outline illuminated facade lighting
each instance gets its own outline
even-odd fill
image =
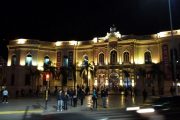
[[[54,44],[57,46],[61,46],[62,44],[62,42],[60,41],[58,41]]]
[[[18,39],[17,42],[17,44],[25,44],[27,40],[28,39]]]

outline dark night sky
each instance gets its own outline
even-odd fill
[[[15,0],[4,0],[0,2],[0,34],[1,48],[0,55],[4,55],[2,51],[4,49],[4,45],[10,40],[18,38],[28,38],[44,40],[50,41],[65,40],[89,40],[95,37],[100,37],[105,36],[109,29],[114,23],[118,30],[122,34],[135,34],[139,35],[156,33],[165,30],[169,30],[169,21],[168,4],[168,0],[57,0],[59,1],[51,0],[46,0],[42,1],[38,0],[25,0],[21,1]],[[172,4],[173,26],[174,29],[180,29],[180,0],[172,0]]]

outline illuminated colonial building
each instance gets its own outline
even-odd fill
[[[76,85],[81,85],[88,86],[92,89],[93,86],[100,88],[106,86],[111,90],[115,90],[121,87],[123,88],[130,87],[135,88],[141,90],[145,88],[151,90],[153,86],[157,91],[160,89],[169,90],[170,85],[172,85],[171,60],[171,32],[169,31],[161,32],[156,34],[143,36],[125,35],[121,35],[115,28],[111,28],[109,33],[104,37],[97,37],[91,40],[81,41],[71,40],[73,41],[63,41],[49,42],[37,40],[27,39],[19,39],[10,41],[8,48],[8,61],[7,65],[8,67],[7,86],[13,91],[22,89],[26,90],[31,89],[35,90],[39,86],[44,86],[44,76],[42,71],[39,77],[32,75],[32,72],[38,70],[43,71],[44,67],[42,66],[50,61],[52,62],[52,66],[59,68],[63,66],[69,67],[71,65],[76,65]],[[176,48],[175,52],[176,58],[180,53],[180,30],[174,30],[174,48]],[[62,87],[62,77],[54,77],[50,73],[49,84],[51,90],[54,90],[55,86]],[[81,68],[86,65],[91,64],[94,74],[91,74],[89,69],[89,73],[85,72],[85,75],[80,75]],[[72,70],[68,69],[69,70],[68,74],[67,87],[74,87],[74,79],[72,74]]]

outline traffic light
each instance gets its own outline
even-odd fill
[[[46,81],[49,81],[49,74],[47,72],[46,77]]]

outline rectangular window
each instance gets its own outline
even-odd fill
[[[64,56],[63,62],[63,66],[68,67],[68,57],[66,56]]]

